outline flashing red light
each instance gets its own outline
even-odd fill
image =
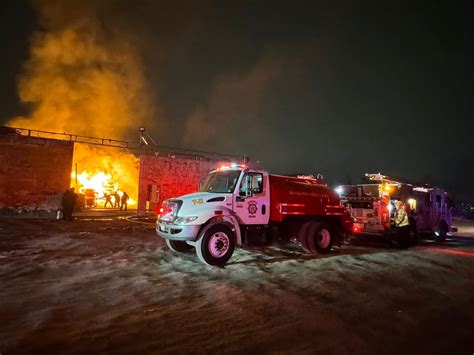
[[[238,168],[245,169],[248,167],[244,164],[239,164],[241,165],[235,164],[224,164],[222,165],[217,167],[216,170],[218,171],[230,169],[236,169]]]
[[[354,223],[352,227],[352,228],[353,233],[361,233],[363,230],[363,225],[362,225],[358,223]]]
[[[158,209],[158,215],[161,216],[162,216],[170,212],[171,212],[173,211],[169,208],[167,207],[163,207],[163,206]]]

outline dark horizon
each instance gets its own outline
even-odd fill
[[[364,5],[296,2],[260,2],[196,3],[105,1],[71,2],[35,2],[36,8],[27,1],[7,1],[1,9],[3,52],[0,73],[2,81],[0,123],[4,124],[13,117],[32,113],[36,104],[20,102],[17,85],[29,58],[31,41],[35,33],[60,31],[79,19],[95,18],[99,27],[99,43],[127,41],[136,46],[152,106],[154,127],[149,132],[160,144],[234,154],[246,154],[273,173],[322,173],[330,185],[359,181],[366,172],[394,175],[445,187],[458,200],[474,200],[473,99],[473,37],[471,21],[472,5],[448,2]],[[58,4],[60,17],[47,21],[38,15],[37,3]],[[123,138],[136,137],[137,132],[126,131]]]

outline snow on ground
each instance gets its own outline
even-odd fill
[[[50,352],[177,353],[188,352],[323,353],[431,353],[472,353],[474,349],[474,238],[474,226],[465,222],[456,237],[442,245],[426,240],[408,250],[397,250],[379,242],[369,241],[343,246],[326,256],[305,254],[297,245],[237,249],[226,268],[212,268],[200,263],[194,253],[177,255],[168,251],[163,241],[155,237],[153,228],[115,219],[73,221],[0,220],[0,354]]]
[[[458,236],[474,238],[474,220],[472,220],[458,219],[453,221],[453,226],[454,226],[458,228],[458,232],[453,234],[457,236]]]

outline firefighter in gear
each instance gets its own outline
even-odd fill
[[[129,198],[129,195],[124,191],[121,198],[121,204],[120,208],[121,212],[122,210],[127,211],[128,202]]]
[[[401,201],[397,201],[395,206],[396,208],[394,219],[394,223],[396,230],[399,243],[402,248],[408,248],[410,240],[410,224],[408,214],[404,208]]]
[[[110,207],[114,207],[114,205],[112,203],[112,195],[107,193],[104,193],[105,202],[104,207],[105,209],[109,203],[112,206]]]
[[[344,209],[344,213],[348,218],[354,222],[358,221],[357,220],[357,219],[354,215],[352,206],[347,202],[344,202],[343,205]]]
[[[70,188],[65,191],[62,196],[63,218],[65,220],[69,221],[73,221],[74,219],[72,215],[78,196],[74,191],[74,188]]]
[[[115,191],[114,196],[114,206],[112,207],[116,208],[120,208],[120,204],[121,198],[118,192],[119,191]]]

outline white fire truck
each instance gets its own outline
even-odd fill
[[[169,249],[175,252],[186,252],[194,248],[200,260],[206,264],[220,266],[225,264],[231,256],[236,245],[265,244],[275,241],[284,241],[294,238],[298,240],[306,251],[324,253],[329,252],[334,244],[342,243],[344,233],[352,229],[352,221],[346,209],[341,205],[339,196],[320,179],[304,177],[295,177],[272,175],[265,171],[249,169],[246,165],[231,164],[221,167],[209,173],[199,192],[163,201],[157,220],[156,231],[159,237],[164,238]]]
[[[394,235],[392,221],[395,210],[395,203],[400,200],[409,214],[411,236],[412,240],[422,233],[433,235],[436,240],[444,241],[449,232],[455,232],[456,228],[452,227],[451,204],[447,192],[440,188],[426,185],[402,182],[379,173],[377,174],[365,174],[370,183],[353,185],[342,185],[335,189],[341,197],[342,202],[350,205],[354,219],[353,234],[357,236],[362,234],[373,235]]]

